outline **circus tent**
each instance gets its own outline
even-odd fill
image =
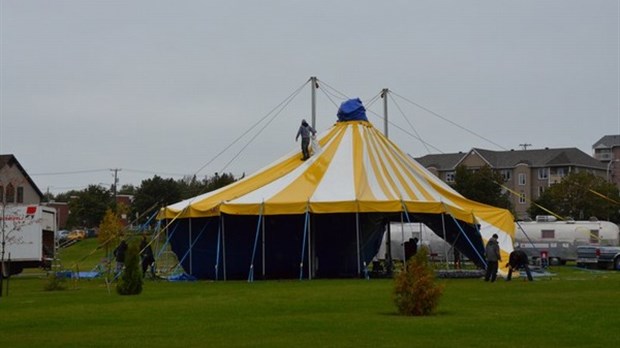
[[[172,248],[178,256],[186,273],[205,279],[297,278],[360,276],[378,250],[389,221],[422,222],[458,249],[477,266],[485,268],[484,243],[494,234],[498,234],[502,256],[505,261],[511,251],[514,232],[513,217],[509,211],[466,199],[405,153],[366,119],[363,106],[358,98],[342,103],[336,124],[317,136],[320,150],[302,162],[300,150],[293,151],[248,177],[220,189],[167,206],[160,211],[158,218],[167,221]]]

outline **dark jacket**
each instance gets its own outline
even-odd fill
[[[491,238],[487,243],[485,250],[486,257],[487,261],[496,262],[501,260],[500,250],[498,242],[496,238]]]
[[[125,257],[126,251],[128,246],[126,242],[123,240],[114,251],[113,253],[115,257],[117,262],[123,262],[125,261]]]
[[[528,265],[528,257],[526,253],[522,250],[513,250],[515,251],[511,252],[507,266],[513,269],[516,269],[521,268],[527,265]]]

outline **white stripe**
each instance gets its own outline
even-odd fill
[[[356,199],[355,190],[353,158],[353,144],[352,127],[346,127],[346,131],[342,138],[331,162],[327,168],[324,175],[315,192],[312,198],[312,202],[347,201],[352,201]]]

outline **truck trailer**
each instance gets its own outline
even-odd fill
[[[42,268],[49,269],[55,254],[55,235],[57,227],[56,210],[51,207],[36,205],[17,205],[3,207],[0,213],[0,267],[2,276],[19,274],[26,268]]]

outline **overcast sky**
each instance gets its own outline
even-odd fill
[[[252,173],[300,146],[293,140],[301,118],[310,118],[311,86],[303,84],[313,75],[320,80],[317,96],[317,130],[322,133],[335,123],[337,107],[344,97],[359,97],[368,107],[370,121],[383,130],[383,101],[375,98],[384,87],[394,92],[389,99],[390,138],[415,158],[430,153],[464,152],[476,147],[494,150],[518,149],[520,144],[531,144],[530,148],[576,147],[592,155],[592,145],[604,135],[620,134],[619,55],[619,0],[473,1],[458,0],[400,1],[161,1],[95,0],[55,1],[0,0],[1,73],[0,78],[0,153],[15,155],[43,192],[59,193],[97,183],[109,187],[113,181],[112,169],[119,168],[119,184],[136,184],[155,175],[176,178],[197,173],[199,177],[223,171],[237,175]]]

